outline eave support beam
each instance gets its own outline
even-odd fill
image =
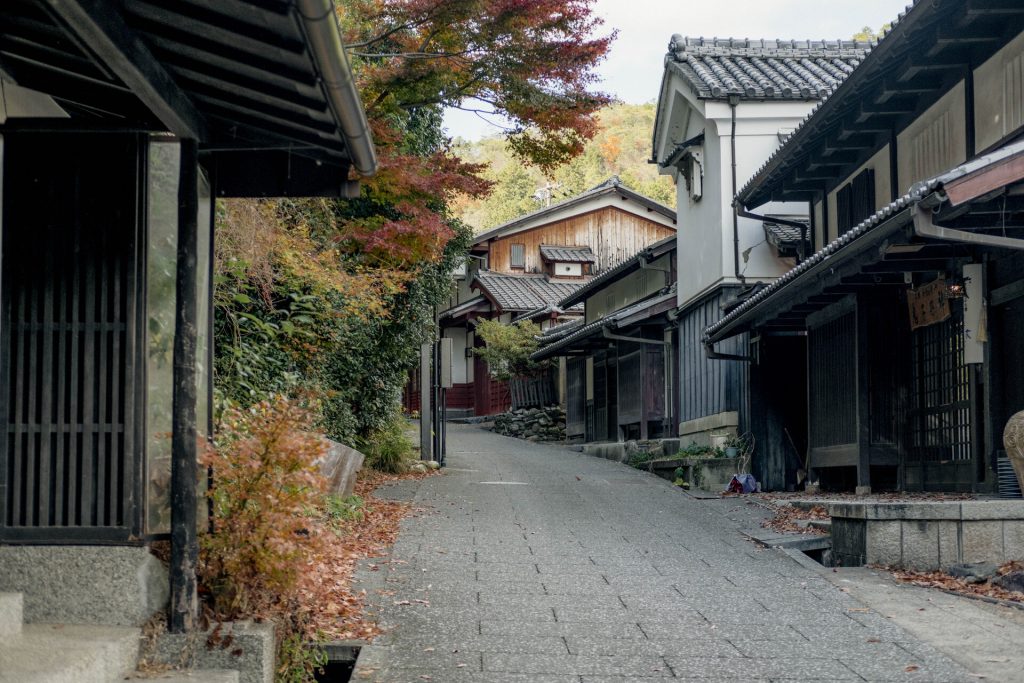
[[[170,132],[181,138],[204,142],[208,136],[207,125],[203,117],[188,96],[182,91],[140,38],[126,23],[116,5],[105,0],[44,0],[47,7],[61,19],[67,26],[113,73],[117,75]]]

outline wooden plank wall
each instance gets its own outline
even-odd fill
[[[614,207],[606,207],[537,228],[496,239],[490,243],[489,269],[499,272],[544,272],[539,248],[542,244],[564,246],[588,246],[594,251],[597,261],[593,267],[593,273],[597,273],[630,258],[650,244],[674,234],[675,230]],[[511,269],[509,262],[511,244],[525,244],[525,269]]]
[[[744,408],[748,382],[748,370],[746,362],[708,359],[701,341],[702,332],[710,324],[720,319],[722,315],[720,305],[727,291],[723,289],[690,307],[679,319],[680,377],[680,408],[679,421],[684,422],[729,411],[740,411],[741,429],[745,419]],[[747,354],[747,334],[723,341],[715,347],[722,353]]]

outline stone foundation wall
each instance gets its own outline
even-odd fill
[[[166,607],[169,594],[168,570],[144,547],[117,546],[27,545],[23,546],[0,546],[0,592],[19,592],[24,594],[24,618],[27,623],[51,622],[124,626],[140,626],[155,612]]]
[[[923,571],[945,569],[954,564],[980,562],[1002,563],[1006,561],[1024,559],[1024,501],[979,501],[954,502],[870,503],[836,503],[828,506],[832,522],[833,555],[840,566],[858,566],[866,564],[876,564]]]
[[[493,431],[499,434],[532,441],[565,441],[565,411],[558,405],[548,407],[519,409],[494,416]]]

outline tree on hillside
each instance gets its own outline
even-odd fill
[[[540,206],[532,197],[538,189],[550,183],[559,187],[555,201],[571,197],[593,187],[615,175],[627,186],[670,207],[675,205],[675,191],[671,178],[659,174],[657,167],[647,162],[650,155],[650,135],[654,119],[654,104],[633,105],[618,103],[604,108],[597,115],[597,132],[578,157],[549,172],[515,163],[500,137],[488,137],[473,143],[459,142],[453,151],[464,160],[489,166],[484,176],[494,183],[494,189],[490,195],[478,198],[460,197],[451,205],[455,214],[479,231],[503,223]]]

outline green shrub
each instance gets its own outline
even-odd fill
[[[405,470],[407,462],[411,459],[413,448],[413,443],[404,433],[406,422],[397,412],[384,427],[371,433],[368,437],[361,442],[361,450],[365,453],[367,466],[375,470],[390,473],[399,473]]]
[[[330,525],[336,529],[344,522],[355,521],[361,521],[364,517],[365,502],[363,498],[357,495],[352,495],[344,497],[334,494],[328,494],[324,498],[323,512],[326,516]]]
[[[708,445],[699,445],[695,442],[690,442],[692,443],[680,450],[676,457],[679,458],[711,458],[724,457],[724,450],[720,448],[716,448]]]

